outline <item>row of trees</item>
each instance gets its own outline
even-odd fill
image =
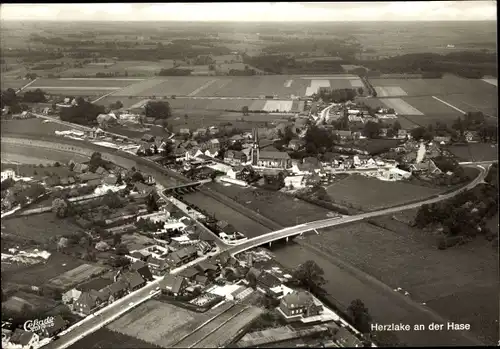
[[[485,224],[486,220],[490,218],[497,213],[498,201],[498,189],[496,180],[485,184],[480,184],[472,190],[463,192],[451,199],[438,203],[427,205],[423,205],[419,210],[415,218],[414,223],[417,227],[422,228],[430,226],[436,226],[441,227],[444,235],[452,237],[460,236],[469,238],[478,235],[491,235]]]
[[[377,61],[364,61],[363,65],[373,70],[377,70],[383,73],[420,73],[431,74],[431,77],[437,77],[445,73],[453,73],[468,78],[481,78],[485,75],[492,75],[496,76],[496,54],[492,53],[475,51],[466,51],[462,52],[455,52],[444,55],[429,53],[408,54],[389,58]]]

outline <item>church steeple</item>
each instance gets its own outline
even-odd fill
[[[259,147],[258,130],[257,128],[253,128],[252,132],[253,144],[251,151],[251,157],[252,165],[256,165],[258,164],[259,156]]]

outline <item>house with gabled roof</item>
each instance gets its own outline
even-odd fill
[[[130,270],[138,272],[144,280],[149,281],[153,280],[152,272],[151,271],[147,264],[141,260],[139,260],[130,265]]]
[[[55,336],[67,328],[68,324],[66,320],[65,320],[59,315],[55,315],[57,316],[54,316],[53,326],[47,327],[43,329],[40,331],[40,335],[47,338],[51,338]]]
[[[194,280],[196,276],[197,275],[201,272],[194,267],[189,267],[179,272],[177,275],[181,276],[189,280]]]
[[[81,293],[80,297],[75,301],[74,305],[73,310],[81,314],[88,315],[92,313],[99,308],[102,303],[100,299],[93,293],[92,295],[90,291],[86,291]]]
[[[137,271],[133,271],[135,272],[127,272],[123,274],[122,275],[122,280],[124,280],[128,285],[128,287],[130,291],[134,291],[145,286],[146,282],[142,277]]]
[[[188,281],[184,277],[177,275],[167,274],[160,283],[161,291],[163,293],[175,296],[181,295],[188,286]]]
[[[36,333],[17,328],[14,332],[10,338],[10,343],[21,346],[21,348],[29,348],[31,349],[37,347],[39,342],[39,337]]]
[[[323,306],[315,301],[312,295],[305,291],[294,291],[281,298],[279,308],[281,312],[287,319],[297,317],[307,317],[319,315],[323,310]]]

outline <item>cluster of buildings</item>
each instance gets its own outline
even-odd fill
[[[24,324],[24,328],[13,328],[12,323],[6,321],[2,321],[2,348],[15,349],[31,349],[36,348],[45,344],[67,328],[68,324],[59,314],[55,316],[50,316],[45,319],[36,320],[32,321],[28,321]]]

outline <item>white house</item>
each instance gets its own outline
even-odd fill
[[[12,169],[6,169],[6,170],[1,172],[1,181],[3,181],[10,178],[12,179],[15,178],[15,171]]]

